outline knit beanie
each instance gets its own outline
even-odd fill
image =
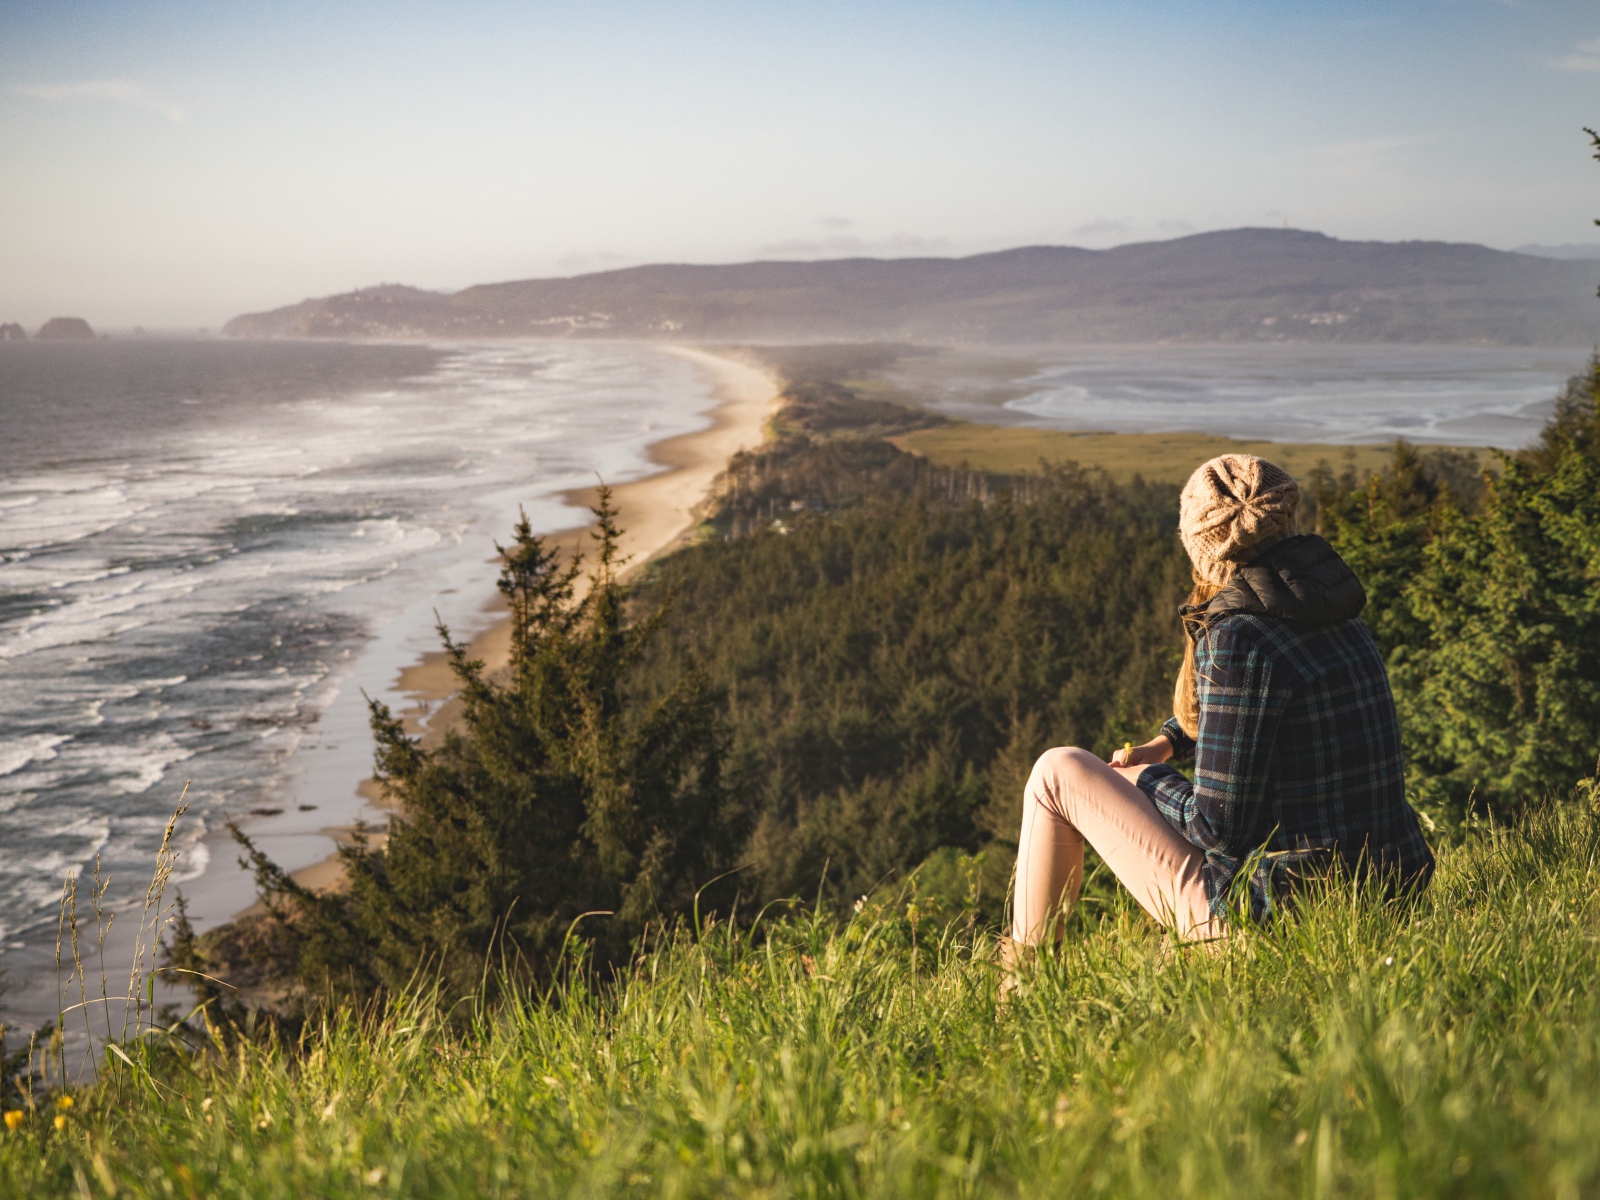
[[[1265,460],[1249,454],[1225,454],[1203,463],[1190,477],[1180,496],[1179,533],[1198,580],[1226,585],[1239,566],[1295,532],[1295,512],[1300,496],[1298,486],[1283,469]]]

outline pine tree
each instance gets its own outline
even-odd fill
[[[619,532],[608,489],[601,488],[593,570],[585,580],[581,555],[564,564],[522,517],[501,557],[499,588],[511,611],[511,659],[505,672],[491,672],[441,625],[440,634],[460,689],[460,720],[432,749],[409,735],[387,705],[371,701],[377,778],[396,811],[385,839],[363,837],[342,852],[348,887],[338,894],[311,894],[249,846],[268,908],[290,936],[297,978],[312,994],[363,996],[403,986],[418,968],[439,972],[448,993],[476,990],[504,962],[519,976],[543,977],[554,971],[575,925],[601,964],[619,962],[646,928],[691,910],[699,889],[727,868],[744,832],[723,781],[724,732],[704,680],[692,668],[655,702],[637,702],[627,685],[627,672],[659,628],[665,607],[630,622],[625,588],[617,580]]]
[[[1406,606],[1427,633],[1418,645],[1397,650],[1393,671],[1408,743],[1415,763],[1438,779],[1434,794],[1458,800],[1475,786],[1490,799],[1533,798],[1564,788],[1593,770],[1600,747],[1600,452],[1600,359],[1594,360],[1586,374],[1571,381],[1536,451],[1505,458],[1502,471],[1487,486],[1481,517],[1471,520],[1450,512],[1424,550],[1421,570],[1407,588]]]
[[[1443,484],[1430,458],[1400,445],[1391,468],[1359,490],[1342,489],[1319,496],[1319,524],[1369,588],[1370,605],[1365,617],[1387,657],[1401,718],[1414,797],[1422,807],[1457,817],[1472,797],[1499,808],[1564,789],[1593,770],[1600,747],[1600,363],[1600,356],[1565,388],[1537,447],[1501,457],[1498,474],[1484,474],[1473,505],[1458,502],[1466,487]]]

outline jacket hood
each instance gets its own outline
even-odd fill
[[[1259,614],[1307,627],[1319,627],[1354,618],[1364,609],[1367,597],[1359,580],[1330,544],[1318,535],[1297,535],[1278,542],[1237,571],[1231,582],[1205,605],[1186,605],[1179,611],[1186,616],[1202,614],[1206,621],[1234,613]]]

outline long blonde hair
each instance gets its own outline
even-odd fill
[[[1192,739],[1198,735],[1199,705],[1195,661],[1195,647],[1198,637],[1204,632],[1206,621],[1203,612],[1186,612],[1181,615],[1185,636],[1184,653],[1174,690],[1173,705],[1176,718],[1183,731]],[[1226,585],[1197,579],[1186,603],[1186,607],[1205,605]]]

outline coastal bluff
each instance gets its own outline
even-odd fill
[[[1033,246],[967,257],[754,262],[720,265],[660,264],[575,276],[478,285],[448,294],[392,283],[233,318],[223,332],[240,337],[586,337],[676,340],[890,340],[945,344],[997,344],[1298,341],[1590,346],[1600,337],[1600,310],[1594,305],[1595,265],[1457,243],[1345,241],[1309,231],[1245,228],[1096,250],[1065,246]]]
[[[87,321],[78,317],[52,317],[44,323],[36,335],[39,340],[54,340],[93,339],[96,335]]]

